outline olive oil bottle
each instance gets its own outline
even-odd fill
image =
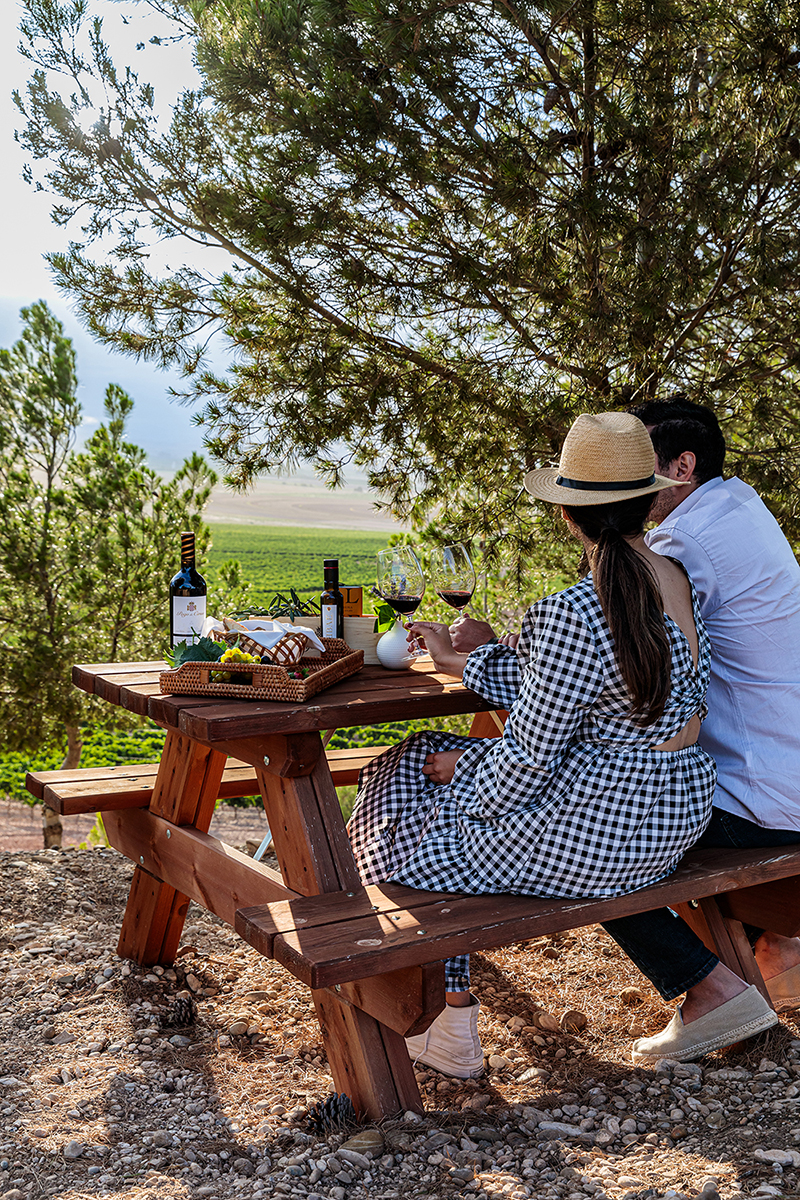
[[[324,589],[320,597],[321,625],[321,632],[323,637],[344,638],[344,598],[339,589],[339,560],[329,559],[324,561]]]

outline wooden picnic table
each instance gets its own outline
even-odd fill
[[[424,1031],[445,1005],[442,957],[484,949],[668,905],[680,913],[721,960],[769,998],[744,927],[745,923],[790,937],[800,936],[800,848],[790,847],[690,850],[672,874],[653,885],[614,897],[551,899],[533,896],[436,894],[391,883],[361,887],[333,781],[355,774],[349,751],[324,752],[321,730],[473,712],[472,736],[498,736],[504,722],[480,697],[420,659],[409,671],[393,673],[371,666],[300,705],[160,695],[158,676],[164,663],[103,664],[73,668],[74,682],[85,690],[157,722],[168,731],[160,763],[125,769],[31,773],[27,782],[32,793],[66,813],[101,807],[110,843],[137,864],[120,936],[119,954],[145,964],[170,963],[176,954],[190,898],[217,914],[263,955],[276,959],[307,986],[315,1007],[336,1090],[348,1094],[361,1115],[376,1118],[423,1106],[403,1037]],[[277,873],[207,834],[217,797],[235,794],[237,786],[260,789],[281,870]],[[361,764],[378,750],[355,754]]]
[[[393,673],[372,665],[301,704],[160,694],[159,675],[167,664],[156,662],[80,665],[73,669],[73,682],[83,690],[134,713],[153,719],[167,734],[149,806],[124,808],[103,813],[109,843],[137,863],[119,941],[119,954],[143,964],[171,963],[178,948],[190,898],[233,925],[237,909],[360,888],[360,881],[323,745],[322,731],[465,713],[489,713],[491,705],[459,682],[437,672],[429,659],[420,659],[408,670]],[[424,1029],[445,1004],[442,963],[429,963],[311,991],[336,1090],[349,1094],[358,1111],[376,1117],[406,1109],[422,1110],[421,1099],[403,1036]],[[281,873],[255,861],[207,834],[228,756],[254,767]]]

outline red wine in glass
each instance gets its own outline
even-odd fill
[[[408,615],[414,613],[422,600],[422,596],[404,596],[400,597],[392,596],[384,596],[385,602],[399,614]]]
[[[472,596],[472,591],[460,591],[438,590],[439,597],[446,603],[460,612],[469,604]]]
[[[461,543],[435,548],[432,554],[432,572],[435,589],[442,600],[455,609],[461,614],[470,602],[476,583],[475,571],[466,547]]]

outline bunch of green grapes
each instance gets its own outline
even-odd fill
[[[260,663],[261,659],[243,651],[237,647],[233,647],[226,650],[221,657],[220,663]]]
[[[224,652],[219,660],[220,664],[231,663],[261,663],[261,659],[236,647],[229,647]],[[242,684],[250,684],[252,680],[251,676],[228,672],[215,672],[212,679],[216,682],[227,682],[232,680]]]

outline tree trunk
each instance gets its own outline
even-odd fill
[[[43,840],[45,849],[54,848],[61,849],[63,829],[59,814],[47,805],[43,803]],[[79,726],[66,726],[68,743],[67,752],[60,769],[64,770],[75,768],[79,765],[82,749],[82,744]]]

